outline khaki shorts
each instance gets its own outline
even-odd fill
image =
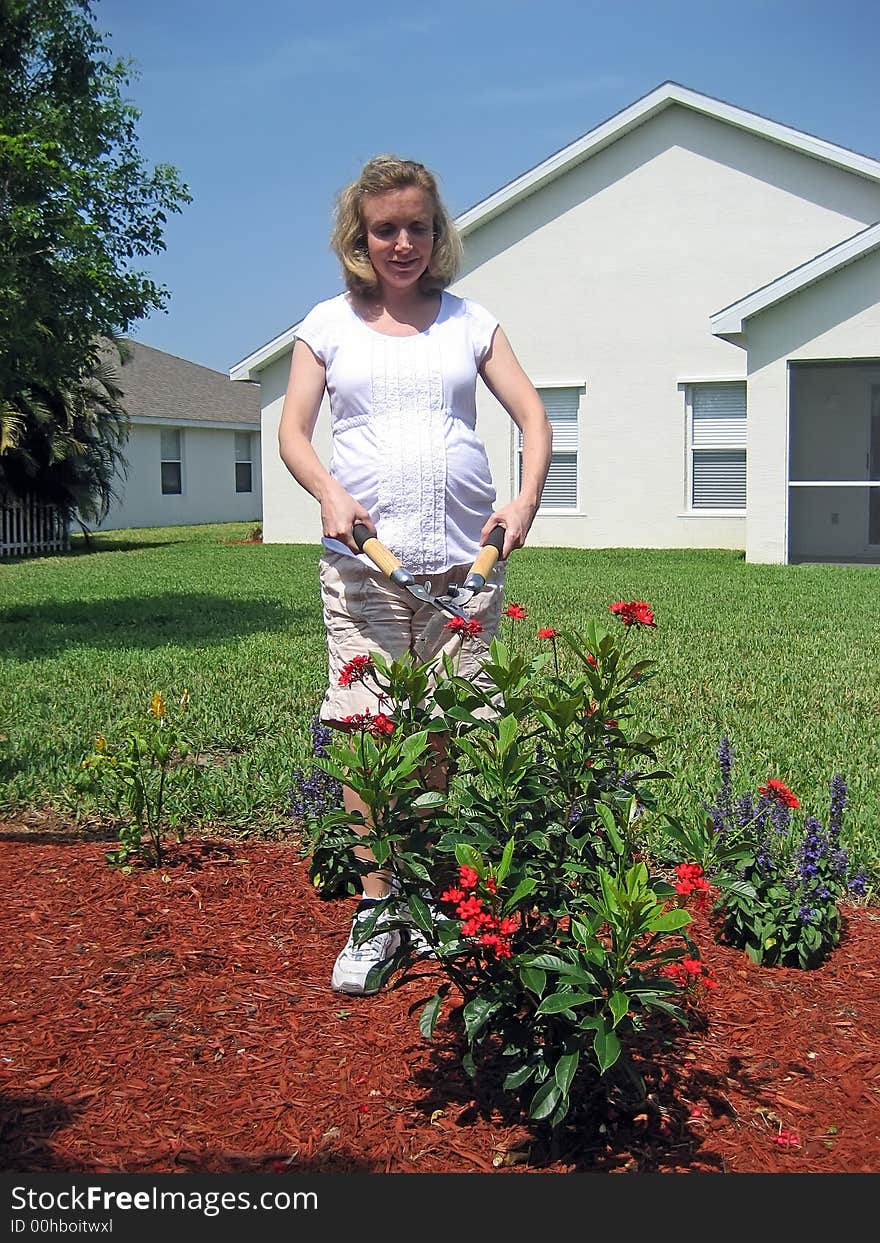
[[[343,667],[355,657],[377,651],[388,660],[399,659],[409,651],[422,663],[435,658],[442,676],[442,652],[450,653],[461,676],[482,681],[477,677],[500,623],[506,563],[497,563],[483,590],[471,600],[463,611],[483,624],[480,636],[463,640],[445,628],[446,618],[433,606],[421,603],[382,574],[356,558],[328,551],[322,555],[319,567],[324,622],[327,636],[329,685],[318,715],[324,723],[338,722],[351,714],[381,711],[371,679],[340,687],[339,680]],[[430,581],[432,595],[443,594],[453,585],[462,583],[471,568],[468,564],[432,576],[416,575],[416,582]]]

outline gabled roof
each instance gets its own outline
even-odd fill
[[[174,423],[195,422],[205,425],[250,425],[256,428],[260,423],[260,390],[258,384],[236,384],[225,374],[126,338],[125,347],[131,357],[121,366],[115,353],[110,359],[118,375],[118,383],[123,392],[122,403],[131,420]]]
[[[465,237],[511,206],[539,190],[552,181],[673,105],[685,107],[847,171],[880,182],[880,162],[727,103],[699,93],[668,80],[646,95],[457,217],[455,223]],[[234,380],[247,380],[286,352],[295,339],[300,320],[231,368],[230,377]]]
[[[880,248],[880,222],[877,222],[786,273],[734,303],[710,316],[710,330],[717,335],[727,335],[741,333],[746,320],[762,311]]]

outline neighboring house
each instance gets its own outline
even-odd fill
[[[496,314],[543,399],[554,428],[554,460],[529,542],[537,546],[734,548],[756,563],[804,559],[880,561],[880,162],[668,82],[458,217],[466,263],[451,292],[474,298]],[[265,541],[302,542],[320,539],[319,507],[289,476],[277,454],[277,430],[296,324],[231,369],[232,379],[261,381]],[[482,384],[478,389],[478,429],[486,443],[500,506],[517,490],[519,466],[518,432]],[[328,415],[324,408],[314,444],[325,463],[329,454]]]
[[[260,441],[260,392],[258,384],[232,382],[227,375],[134,341],[126,341],[132,357],[118,369],[123,405],[131,421],[131,435],[123,452],[129,463],[128,476],[117,483],[120,497],[98,530],[257,520],[263,516]]]

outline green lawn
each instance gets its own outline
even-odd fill
[[[191,694],[190,728],[207,762],[183,812],[187,819],[230,826],[276,828],[287,822],[287,791],[294,766],[308,761],[308,724],[323,692],[325,651],[316,579],[317,546],[237,544],[254,526],[245,524],[112,532],[95,537],[91,551],[75,538],[72,555],[0,563],[0,736],[0,810],[49,805],[68,812],[74,806],[71,778],[99,730],[111,737],[120,720],[147,705],[154,690]],[[643,598],[654,608],[659,627],[638,637],[640,649],[660,663],[658,676],[642,693],[642,723],[668,736],[660,757],[675,776],[665,790],[668,806],[692,814],[717,784],[716,748],[721,735],[729,735],[738,754],[734,783],[741,789],[777,775],[794,787],[806,810],[825,818],[829,778],[842,771],[851,789],[846,832],[855,857],[876,875],[880,866],[880,807],[876,603],[880,579],[874,566],[748,566],[737,552],[530,549],[511,558],[507,596],[530,610],[526,622],[505,622],[506,634],[517,646],[532,647],[538,626],[579,626],[591,619],[610,620],[608,604],[617,599]]]

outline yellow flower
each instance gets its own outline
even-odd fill
[[[160,720],[165,718],[166,714],[166,706],[164,698],[161,692],[157,691],[152,696],[150,711]]]
[[[190,699],[189,691],[185,688],[180,701],[180,707],[182,712],[186,712],[188,710]]]
[[[106,741],[104,735],[100,732],[96,738],[95,749],[100,753],[104,753],[106,749]]]

